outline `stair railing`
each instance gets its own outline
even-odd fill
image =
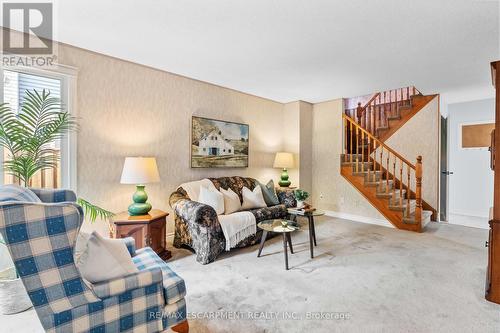
[[[389,118],[399,116],[401,107],[406,106],[411,107],[412,103],[412,97],[415,95],[422,94],[413,86],[406,87],[375,93],[363,107],[359,102],[357,107],[348,109],[345,110],[345,114],[354,119],[365,129],[376,137],[378,128],[388,128],[389,122]]]
[[[385,191],[388,195],[391,181],[392,181],[394,191],[391,200],[392,204],[402,207],[406,204],[403,216],[409,217],[411,214],[411,198],[415,197],[415,222],[421,222],[422,216],[422,157],[418,156],[416,160],[416,165],[411,163],[394,150],[381,141],[359,123],[347,115],[343,113],[344,143],[344,162],[350,162],[354,167],[354,172],[366,172],[366,179],[370,182],[380,182],[380,189],[385,187]],[[372,162],[373,168],[370,168],[369,162]],[[413,195],[412,188],[416,189]],[[406,196],[402,193],[406,190]]]

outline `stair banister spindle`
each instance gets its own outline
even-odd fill
[[[416,186],[415,193],[416,200],[415,215],[415,221],[420,223],[422,220],[422,179],[423,171],[422,160],[422,156],[418,156],[417,159],[417,163],[415,169]]]
[[[355,137],[356,145],[356,172],[359,172],[359,142],[358,131],[359,127],[357,125],[356,127],[356,133]]]
[[[343,149],[343,162],[345,162],[346,161],[345,156],[347,152],[347,143],[346,139],[347,135],[346,123],[346,119],[344,118],[342,119],[343,127]]]
[[[388,109],[389,114],[392,114],[392,90],[389,90],[389,111]]]
[[[371,122],[371,127],[369,132],[372,134],[374,134],[376,129],[376,115],[377,109],[381,106],[374,105],[373,108],[373,110]]]
[[[367,135],[368,146],[367,163],[367,169],[368,176],[367,178],[369,182],[370,178],[370,173],[371,169],[370,165],[371,153],[371,146],[373,142],[373,140],[371,140],[370,136]]]
[[[392,187],[394,191],[393,193],[395,193],[396,187],[396,164],[397,158],[395,155],[393,165],[393,185]]]
[[[407,203],[407,215],[409,218],[410,214],[410,198],[411,188],[410,175],[411,171],[409,166],[407,164],[407,189],[406,193]]]
[[[344,162],[347,162],[348,158],[348,135],[347,120],[344,116],[343,121],[343,128],[345,133],[344,138]]]
[[[397,89],[395,90],[396,100],[396,112],[398,112],[398,100],[399,90]]]
[[[390,152],[388,152],[386,162],[386,194],[390,193],[389,192],[389,176],[390,178],[389,171],[389,166],[390,156]]]
[[[384,147],[382,144],[380,147],[380,159],[379,168],[379,172],[382,176],[383,155],[384,151]],[[381,183],[382,178],[380,178],[379,182]],[[375,176],[375,181],[377,181],[376,178]]]
[[[361,153],[362,159],[361,168],[361,172],[364,172],[365,154],[365,147],[364,149],[365,141],[365,134],[363,130],[361,133]]]
[[[370,113],[368,118],[367,119],[367,125],[366,130],[371,133],[372,131],[373,116],[376,108],[375,102],[376,104],[376,100],[374,99],[371,103],[369,109],[370,107]]]
[[[387,95],[385,90],[384,92],[384,103],[383,112],[384,124],[386,124],[387,114]]]
[[[349,130],[350,142],[350,162],[352,166],[353,160],[353,128],[352,130],[353,125],[351,121],[349,121],[350,131]]]
[[[403,207],[403,199],[402,195],[403,185],[403,162],[400,158],[400,169],[399,186],[400,184],[399,191],[399,203],[400,207]]]

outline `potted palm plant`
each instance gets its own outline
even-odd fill
[[[50,91],[46,90],[40,91],[27,91],[21,109],[17,112],[5,103],[0,105],[0,146],[6,150],[7,155],[3,163],[4,171],[12,175],[23,186],[30,186],[32,178],[40,171],[57,168],[60,157],[57,151],[51,148],[51,144],[72,132],[77,130],[77,120],[63,109],[60,99],[50,96]],[[31,303],[21,282],[13,268],[2,268],[0,275],[0,312],[7,314],[23,311],[31,307]],[[114,214],[97,206],[82,198],[78,198],[77,202],[83,207],[87,219],[94,223],[98,217],[106,221]],[[0,237],[0,252],[4,252],[2,259],[7,255],[7,251]]]

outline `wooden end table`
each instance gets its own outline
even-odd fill
[[[166,249],[166,218],[169,214],[166,212],[156,209],[152,209],[147,215],[131,216],[126,212],[122,212],[115,215],[112,219],[115,226],[115,238],[133,237],[135,240],[135,245],[137,249],[147,246],[151,247],[163,260],[171,259],[171,252]]]

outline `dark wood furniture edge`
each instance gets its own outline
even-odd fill
[[[182,322],[170,328],[175,332],[180,333],[189,333],[189,324],[187,319]]]

